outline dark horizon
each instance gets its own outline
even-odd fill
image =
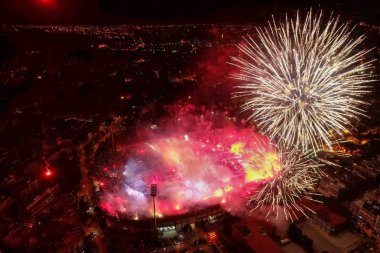
[[[71,0],[62,1],[58,0],[18,0],[14,1],[0,0],[0,24],[7,24],[59,25],[70,24],[92,24],[96,25],[117,24],[156,24],[215,23],[240,24],[265,21],[273,14],[279,14],[297,10],[306,11],[312,8],[340,14],[345,18],[356,18],[376,23],[380,18],[380,1],[370,0],[363,3],[352,0],[348,1],[315,1],[311,0],[305,1],[298,0],[290,1],[269,1],[257,0],[251,1],[245,0],[231,1],[227,0],[219,1],[208,0],[204,1],[199,0],[193,1],[188,0],[179,2],[172,0],[168,0],[157,2],[149,0],[141,1],[134,1],[120,0],[114,1],[98,0],[81,0],[77,1]]]

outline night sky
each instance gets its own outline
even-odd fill
[[[210,23],[214,22],[225,23],[234,23],[255,22],[267,19],[268,9],[271,13],[289,11],[296,9],[322,8],[326,10],[331,10],[348,17],[353,15],[358,18],[376,23],[380,18],[380,0],[367,0],[363,1],[353,0],[340,0],[336,1],[326,0],[319,1],[307,0],[294,0],[290,1],[282,0],[275,1],[257,0],[163,0],[158,1],[148,0],[131,1],[127,0],[14,0],[0,0],[0,23],[25,24],[93,24],[126,23]]]

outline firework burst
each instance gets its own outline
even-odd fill
[[[331,148],[333,143],[349,130],[351,119],[366,115],[362,106],[368,104],[362,100],[363,95],[369,92],[369,82],[373,81],[371,70],[373,66],[372,61],[365,59],[370,50],[362,50],[358,49],[365,36],[360,36],[355,39],[350,39],[353,29],[346,23],[340,23],[339,18],[330,18],[325,23],[322,13],[314,14],[310,11],[302,21],[298,13],[294,19],[286,18],[284,23],[278,23],[273,19],[264,29],[258,28],[254,38],[248,36],[243,43],[238,46],[242,54],[242,57],[232,57],[232,65],[238,66],[238,72],[231,77],[243,81],[235,95],[246,99],[241,110],[251,112],[250,120],[255,122],[262,133],[268,135],[279,144],[287,149],[293,148],[304,151],[312,149],[314,153],[323,147]]]
[[[279,209],[281,205],[287,219],[293,220],[293,218],[297,217],[296,212],[301,213],[306,216],[305,209],[311,210],[307,207],[301,204],[300,199],[307,199],[316,201],[313,197],[318,194],[314,192],[314,187],[322,172],[320,168],[325,165],[322,161],[315,158],[312,152],[306,154],[302,154],[295,151],[289,152],[278,152],[279,162],[281,168],[275,176],[260,189],[251,196],[248,201],[252,209],[251,211],[264,206],[270,206],[266,216],[277,210],[277,217]]]

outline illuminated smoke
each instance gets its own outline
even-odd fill
[[[140,127],[140,131],[145,133],[137,142],[128,146],[129,152],[126,164],[120,165],[118,180],[122,182],[115,194],[108,191],[103,194],[101,206],[112,214],[140,217],[151,217],[153,212],[150,194],[150,187],[153,182],[157,182],[158,188],[156,203],[159,216],[175,215],[205,206],[220,204],[230,211],[238,212],[247,210],[245,203],[247,197],[258,185],[273,178],[281,168],[275,148],[271,145],[266,137],[256,134],[249,128],[239,128],[233,120],[219,111],[211,111],[197,112],[192,105],[176,108],[175,114],[171,118],[161,122],[155,126]]]

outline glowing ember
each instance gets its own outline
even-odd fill
[[[46,6],[50,6],[56,4],[56,0],[37,0],[38,4],[40,4]]]

